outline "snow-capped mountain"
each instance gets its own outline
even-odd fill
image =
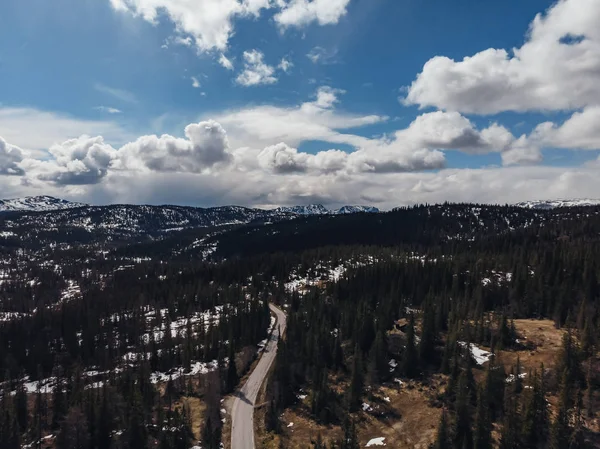
[[[299,215],[323,215],[330,214],[330,210],[326,208],[320,204],[312,204],[314,205],[298,206],[288,206],[280,207],[274,210],[274,211],[282,213],[289,213]]]
[[[344,206],[333,213],[338,214],[343,214],[364,213],[378,213],[380,212],[378,208],[370,206],[350,206],[346,205],[348,206]]]
[[[32,212],[61,210],[78,208],[87,206],[86,204],[67,201],[49,196],[35,196],[31,197],[28,197],[12,199],[0,200],[0,212],[13,211],[27,211]]]
[[[331,210],[320,204],[315,204],[313,205],[299,206],[281,207],[274,210],[277,212],[289,213],[299,215],[336,215],[340,214],[367,213],[375,213],[379,212],[379,209],[369,206],[354,206],[348,205],[344,206],[339,209]]]
[[[591,206],[600,205],[600,199],[573,199],[569,200],[543,200],[524,202],[517,203],[516,206],[525,208],[541,210],[546,210],[558,208]]]

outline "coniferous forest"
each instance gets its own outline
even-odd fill
[[[229,447],[228,401],[243,382],[274,326],[268,303],[279,306],[287,314],[287,328],[255,413],[256,447],[264,448],[356,449],[380,438],[389,447],[420,447],[469,449],[600,448],[600,362],[598,355],[600,320],[600,207],[575,207],[541,211],[507,206],[446,204],[403,208],[388,213],[294,218],[274,222],[191,228],[151,236],[145,229],[134,235],[97,238],[62,227],[40,245],[31,240],[19,245],[19,228],[0,238],[0,440],[3,448],[114,449]],[[35,222],[27,221],[27,236],[35,234]]]

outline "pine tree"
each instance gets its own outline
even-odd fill
[[[90,445],[90,439],[89,428],[86,416],[78,406],[72,406],[69,410],[62,423],[59,434],[57,438],[57,445],[59,449],[89,449]]]
[[[233,335],[230,336],[228,351],[228,364],[226,382],[226,392],[232,392],[238,384],[239,380],[235,360],[235,352],[233,344]]]
[[[360,347],[357,345],[354,352],[352,367],[351,380],[350,386],[348,392],[348,406],[351,412],[359,409],[364,386],[363,357]]]
[[[532,448],[544,447],[547,438],[548,422],[548,416],[543,376],[543,370],[541,377],[536,373],[531,377],[532,383],[532,387],[528,392],[524,409],[521,437],[521,439],[525,446]]]
[[[474,436],[474,449],[492,449],[492,439],[491,435],[492,427],[491,417],[489,407],[488,389],[484,387],[478,389],[478,395],[476,416]]]
[[[19,381],[15,397],[14,399],[16,412],[16,417],[20,433],[24,433],[28,428],[28,422],[29,418],[27,400],[27,394],[22,380]]]
[[[435,356],[435,346],[437,338],[437,335],[435,319],[435,312],[431,300],[426,301],[424,310],[421,337],[419,344],[419,360],[425,364],[431,362]]]
[[[552,428],[550,440],[550,449],[559,449],[568,448],[571,437],[571,429],[569,423],[569,405],[571,401],[569,394],[569,383],[567,370],[566,369],[563,375],[557,415]]]
[[[360,447],[357,434],[355,424],[348,414],[343,421],[342,429],[343,433],[343,438],[341,442],[339,442],[340,449],[359,449]]]
[[[447,413],[445,409],[443,409],[440,421],[438,428],[436,439],[433,448],[436,449],[446,449],[450,447],[451,443],[449,432],[449,427]]]
[[[456,419],[453,434],[453,447],[459,449],[457,448],[473,449],[473,438],[470,407],[470,393],[468,386],[467,374],[463,371],[459,378],[457,396],[455,406]]]
[[[384,332],[381,329],[377,334],[369,355],[369,364],[368,368],[369,384],[378,384],[386,378],[389,371],[388,366],[388,357],[387,340]]]
[[[405,377],[414,378],[418,375],[418,356],[415,344],[415,328],[414,315],[411,314],[407,328],[406,337],[406,345],[401,363],[401,372]]]

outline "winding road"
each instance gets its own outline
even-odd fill
[[[254,426],[253,419],[255,404],[260,389],[276,356],[279,336],[284,333],[286,326],[286,317],[283,311],[273,305],[269,305],[271,310],[275,314],[277,322],[275,329],[267,344],[266,348],[257,365],[245,384],[237,394],[232,410],[232,418],[231,449],[255,449],[254,434]]]

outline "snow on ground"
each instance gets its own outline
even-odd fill
[[[366,412],[372,412],[373,410],[372,406],[366,402],[362,404],[362,410]]]
[[[367,443],[366,447],[379,446],[386,446],[385,441],[384,443],[385,437],[379,437],[377,438],[372,439]]]
[[[303,277],[295,272],[290,273],[290,281],[284,285],[287,291],[292,292],[301,290],[306,287],[316,285],[320,282],[325,281],[338,282],[347,270],[346,264],[341,264],[333,268],[329,268],[322,264],[318,264],[312,269],[310,269],[306,276]]]
[[[505,381],[507,383],[512,383],[515,381],[515,377],[513,374],[509,374],[506,378]],[[527,373],[521,373],[517,376],[521,379],[525,378],[527,375]]]
[[[0,312],[0,322],[7,322],[17,320],[26,317],[31,315],[26,313],[12,312]],[[1,285],[1,280],[0,283]]]
[[[397,378],[395,378],[394,381],[396,384],[397,382],[399,386],[402,386],[403,385],[403,381]]]
[[[287,427],[290,428],[294,426],[294,423],[292,422],[288,424]]]
[[[489,276],[482,278],[481,282],[483,286],[487,286],[491,284],[499,285],[509,283],[512,281],[512,272],[501,272],[494,270],[492,270]]]
[[[395,359],[391,359],[389,362],[390,370],[390,372],[394,372],[394,371],[398,365],[398,364]]]
[[[67,280],[67,287],[61,293],[61,297],[59,302],[65,302],[73,299],[81,295],[81,291],[80,287],[76,281],[72,280]]]
[[[172,338],[177,338],[177,336],[186,331],[187,325],[189,320],[192,326],[202,323],[207,327],[218,324],[220,316],[224,306],[217,306],[210,310],[202,312],[197,312],[189,317],[183,317],[171,322],[170,329]],[[145,333],[141,338],[144,343],[149,343],[151,339],[152,333],[155,342],[160,342],[164,337],[167,324],[164,322],[159,326],[154,327],[152,331]],[[162,309],[158,310],[151,310],[145,314],[147,323],[152,323],[157,317],[158,313],[164,320],[168,312],[168,309]]]
[[[384,401],[388,403],[392,402],[391,401],[389,397],[384,397]]]
[[[183,367],[175,368],[167,372],[155,372],[151,374],[151,383],[168,382],[170,379],[175,380],[181,377],[186,377],[204,374],[214,371],[218,368],[218,362],[214,360],[208,363],[198,362],[193,363],[189,372],[186,372]]]
[[[493,354],[478,347],[471,343],[470,347],[470,351],[471,355],[477,364],[481,365],[489,361]],[[465,349],[467,342],[462,341],[458,344]]]

